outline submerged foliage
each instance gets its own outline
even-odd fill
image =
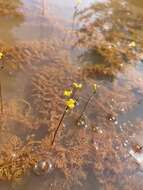
[[[8,181],[17,181],[25,176],[29,177],[36,173],[36,181],[43,179],[45,183],[39,185],[42,190],[46,189],[55,190],[64,190],[73,189],[75,184],[82,185],[87,177],[92,177],[98,180],[103,188],[109,190],[132,189],[135,182],[130,180],[130,176],[134,177],[137,171],[138,166],[130,156],[129,158],[128,149],[130,146],[130,137],[127,133],[132,135],[135,130],[131,127],[133,123],[118,124],[118,116],[123,115],[126,117],[128,113],[132,112],[140,103],[143,90],[143,83],[142,76],[137,71],[133,76],[132,68],[127,68],[126,76],[124,73],[124,81],[115,81],[112,85],[107,82],[107,85],[100,83],[95,84],[95,80],[87,79],[81,69],[75,65],[71,64],[71,60],[67,51],[59,40],[50,40],[42,42],[28,42],[18,43],[11,47],[6,47],[1,44],[1,50],[4,54],[5,69],[15,70],[16,75],[20,69],[28,74],[28,81],[24,90],[26,94],[25,100],[18,100],[12,101],[4,99],[4,111],[0,116],[0,179]],[[127,8],[121,2],[113,1],[107,4],[94,5],[84,12],[79,14],[80,16],[88,11],[94,15],[96,10],[103,14],[96,20],[89,20],[91,23],[91,30],[88,23],[81,29],[79,37],[84,36],[82,46],[97,52],[107,60],[102,66],[92,65],[86,67],[90,70],[85,70],[85,75],[98,72],[107,74],[121,67],[122,62],[126,62],[121,54],[125,54],[129,60],[136,57],[136,53],[140,52],[141,44],[133,37],[129,31],[123,33],[123,42],[121,38],[122,21],[120,20],[118,24],[107,32],[103,28],[106,15],[109,23],[112,19],[116,18],[114,25],[117,22],[116,13],[123,13],[119,17],[127,14]],[[52,146],[51,144],[56,128],[61,124],[57,137]],[[111,7],[114,2],[118,6],[110,12],[114,13],[105,15]],[[132,15],[129,24],[134,25],[139,18],[133,21]],[[68,106],[69,110],[62,120],[62,116],[66,109],[65,106]],[[139,92],[137,97],[133,91],[136,87]],[[102,35],[103,39],[98,39],[98,35]],[[142,129],[142,123],[137,129]],[[84,190],[84,185],[78,188]],[[120,40],[120,46],[116,44]],[[78,83],[74,81],[82,81],[82,83]],[[99,26],[94,27],[94,24]],[[100,19],[99,23],[96,21]]]
[[[35,60],[35,64],[31,65],[31,69],[29,69],[30,63],[27,67],[31,73],[27,89],[27,101],[19,101],[4,103],[4,112],[0,121],[1,127],[0,138],[1,136],[0,151],[1,155],[0,160],[0,179],[10,181],[22,179],[23,176],[31,176],[32,173],[42,176],[44,175],[46,184],[44,188],[48,188],[55,190],[72,188],[74,184],[82,185],[83,180],[89,175],[85,167],[90,168],[93,174],[107,190],[117,188],[116,184],[121,180],[124,181],[123,187],[128,184],[128,174],[136,171],[136,164],[130,159],[123,163],[124,157],[129,151],[124,147],[124,141],[127,137],[125,133],[119,135],[116,124],[117,114],[124,110],[125,115],[133,106],[138,104],[135,96],[132,92],[132,87],[138,87],[137,75],[133,84],[130,81],[126,82],[126,88],[116,83],[110,88],[103,85],[97,85],[92,81],[83,81],[82,80],[82,73],[78,70],[76,66],[70,64],[70,60],[65,51],[56,53],[56,47],[50,46],[49,51],[47,51],[49,45],[45,43],[44,56],[44,64],[39,68],[37,64],[40,58],[36,62],[35,56],[37,52],[30,56],[25,56],[26,50],[34,52],[33,46],[28,44],[23,46],[21,43],[15,51],[20,50],[24,52],[23,63],[27,63],[27,61]],[[75,88],[77,92],[75,100],[78,100],[78,105],[66,115],[53,146],[51,144],[55,130],[65,109],[65,99],[73,98]],[[52,165],[52,169],[51,173],[47,172],[47,168],[41,168],[41,163],[49,163],[49,160]],[[91,98],[91,92],[96,93],[96,97],[93,97],[92,101],[86,107],[86,103]],[[67,88],[70,93],[71,97],[65,97],[63,93]],[[38,51],[39,44],[33,43],[35,47],[35,51]],[[82,113],[80,125],[77,125],[77,121]],[[128,161],[135,167],[128,168]],[[81,81],[83,84],[83,89],[81,83],[75,83],[75,81]],[[74,83],[74,90],[71,88]],[[15,60],[18,60],[16,55]],[[22,107],[19,106],[22,102]],[[90,86],[93,85],[91,90]]]
[[[83,54],[82,59],[86,61],[87,63],[85,68],[85,72],[90,75],[90,73],[101,74],[109,76],[114,76],[117,70],[121,70],[125,63],[130,63],[139,58],[139,55],[142,51],[143,44],[141,39],[143,38],[143,32],[142,34],[143,25],[142,21],[143,17],[142,13],[135,11],[132,7],[128,2],[123,0],[119,1],[114,0],[110,0],[105,3],[93,3],[90,7],[85,9],[78,12],[76,18],[79,24],[79,28],[77,32],[77,36],[78,40],[77,43],[80,47],[85,48],[85,54]],[[85,60],[90,52],[95,55],[100,55],[103,59],[98,62],[92,63],[94,64],[89,64],[89,60]]]
[[[21,0],[11,0],[13,1],[9,0],[4,1],[6,0],[0,0],[0,16],[8,16],[6,15],[13,16],[19,16],[20,14],[18,9],[18,7],[19,9],[22,4]]]

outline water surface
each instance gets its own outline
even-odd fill
[[[11,64],[7,65],[0,71],[3,98],[5,102],[9,101],[26,100],[31,101],[32,98],[28,97],[30,93],[30,83],[32,79],[33,73],[37,72],[38,81],[40,77],[41,68],[48,65],[50,70],[50,63],[54,64],[53,55],[56,57],[61,50],[51,47],[51,51],[55,52],[51,55],[48,54],[50,49],[49,44],[56,39],[60,39],[60,44],[65,37],[65,32],[67,29],[72,30],[73,19],[75,11],[76,1],[66,0],[23,0],[18,10],[20,14],[13,14],[4,16],[0,16],[0,40],[8,47],[14,47],[14,53],[24,52],[25,57],[18,57],[18,62],[24,59],[24,65],[26,62],[28,70],[22,67],[22,72],[19,68],[11,67]],[[93,140],[94,146],[98,149],[97,145],[103,144],[101,153],[105,151],[105,164],[103,170],[103,177],[101,174],[101,180],[97,180],[100,178],[100,172],[97,171],[93,172],[93,168],[83,169],[88,170],[87,175],[87,180],[84,181],[82,189],[86,190],[103,189],[107,189],[105,184],[108,184],[111,188],[114,183],[111,179],[113,176],[113,179],[117,177],[113,170],[106,170],[106,166],[108,169],[108,163],[112,156],[108,155],[108,151],[106,145],[108,142],[108,134],[113,142],[113,146],[119,152],[121,147],[125,154],[121,153],[122,161],[120,170],[124,169],[122,174],[127,177],[129,168],[133,169],[137,163],[137,170],[134,175],[129,173],[128,181],[131,183],[132,177],[134,181],[134,185],[139,190],[138,186],[140,183],[140,176],[143,176],[140,166],[136,157],[129,154],[131,148],[132,138],[139,130],[138,126],[142,125],[143,109],[142,107],[143,103],[143,64],[141,60],[140,63],[126,64],[123,70],[119,70],[111,80],[103,76],[95,77],[91,77],[85,82],[97,82],[99,86],[99,93],[97,96],[97,101],[89,110],[87,115],[90,119],[90,123],[92,127],[97,127],[100,135],[103,135],[103,142],[105,140],[105,144],[103,143],[93,135]],[[54,174],[49,174],[45,176],[35,176],[32,172],[32,175],[26,176],[20,184],[9,185],[9,183],[1,183],[0,188],[4,190],[8,190],[12,188],[16,190],[32,189],[43,190],[52,189]],[[75,48],[75,53],[72,54],[77,63],[76,70],[82,68],[86,62],[90,64],[97,64],[103,59],[100,59],[99,55],[90,53],[84,54],[85,59],[80,59],[78,55],[80,51],[77,53]],[[130,6],[131,4],[136,12],[143,12],[143,1],[129,0]],[[81,9],[88,7],[93,3],[97,3],[100,1],[83,0],[78,8]],[[41,127],[36,134],[38,138],[43,138],[48,129],[43,127],[44,120]],[[22,136],[30,135],[34,133],[33,129],[25,133],[22,131],[16,133],[17,127],[17,126],[11,129],[12,133],[20,134]],[[125,177],[121,175],[121,179],[117,179],[119,189],[123,189],[124,185],[120,181]],[[61,46],[71,53],[70,40],[66,45]],[[25,103],[21,103],[20,108],[22,111],[27,109],[27,103],[25,109]],[[88,97],[89,87],[83,92],[86,99]],[[96,103],[103,103],[104,106],[96,109]],[[73,185],[72,189],[74,190],[79,189],[79,187]],[[12,64],[13,59],[9,56],[7,56]],[[102,181],[104,177],[107,179],[106,183]],[[100,159],[100,154],[97,153],[97,159]],[[106,93],[111,88],[111,94]],[[116,160],[119,160],[119,154],[117,155]],[[106,127],[108,123],[109,129],[108,131]],[[56,67],[62,70],[63,67]],[[103,107],[107,109],[107,113],[105,111]],[[35,116],[34,112],[31,119]],[[134,164],[130,165],[131,160]],[[104,3],[106,2],[101,0],[100,2]],[[53,76],[56,75],[53,70]],[[114,132],[112,137],[112,128]],[[112,110],[112,114],[108,112]],[[115,116],[111,115],[115,112]],[[126,160],[126,167],[124,161]],[[111,135],[109,132],[111,129]],[[63,82],[61,78],[61,83]]]

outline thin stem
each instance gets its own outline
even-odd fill
[[[75,6],[75,8],[73,16],[73,18],[72,22],[73,20],[72,25],[72,32],[73,32],[75,24],[75,21],[78,10],[78,6]]]
[[[78,119],[77,118],[77,122],[80,120],[84,113],[89,103],[93,97],[95,93],[91,95],[87,101]]]
[[[3,114],[3,104],[2,91],[1,80],[0,82],[0,98],[1,110],[1,114]]]
[[[78,6],[77,4],[74,8],[74,11],[72,21],[71,29],[71,33],[73,33],[75,25],[75,22],[76,16],[78,12]],[[63,39],[63,41],[64,43],[66,39],[68,34],[66,33],[68,32],[66,32]]]
[[[54,133],[53,139],[51,145],[53,146],[54,143],[59,129],[62,122],[67,112],[68,108],[67,106],[63,114],[57,127]]]

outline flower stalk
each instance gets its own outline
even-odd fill
[[[94,96],[96,92],[96,88],[97,86],[95,83],[93,86],[93,92],[88,99],[85,105],[84,106],[84,107],[80,115],[77,120],[77,124],[78,122],[78,120],[79,122],[85,112],[90,102]]]
[[[63,113],[63,114],[57,127],[54,133],[54,134],[51,145],[53,146],[57,135],[59,129],[61,124],[62,123],[65,116],[68,110],[68,106],[67,106],[64,112]]]
[[[2,89],[1,80],[0,82],[0,106],[1,114],[3,114],[3,100],[2,93]],[[1,65],[1,69],[3,69],[4,62],[3,57],[4,59],[4,55],[1,51],[0,53],[0,57]]]

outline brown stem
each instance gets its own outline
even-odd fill
[[[3,104],[2,91],[1,80],[0,82],[0,98],[1,110],[1,114],[3,114]]]
[[[68,108],[67,106],[63,114],[57,127],[54,133],[53,139],[51,145],[53,146],[54,143],[59,129],[62,122],[67,112]]]

